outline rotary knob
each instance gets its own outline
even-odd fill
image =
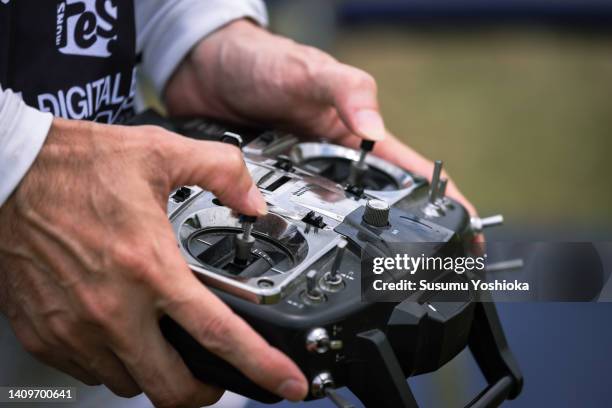
[[[383,227],[388,225],[389,221],[389,213],[390,209],[389,204],[384,201],[376,199],[371,199],[367,201],[365,209],[363,216],[363,219],[367,224],[378,227]]]

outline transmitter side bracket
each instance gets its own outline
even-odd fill
[[[507,399],[515,399],[521,391],[523,379],[516,362],[508,347],[494,304],[489,302],[480,302],[475,305],[474,318],[469,336],[469,347],[488,384],[465,408],[487,408],[498,407]],[[358,355],[363,357],[356,365],[349,380],[348,387],[367,407],[388,408],[419,408],[407,382],[398,360],[385,333],[377,328],[358,334]],[[414,316],[406,316],[407,321],[414,321]]]

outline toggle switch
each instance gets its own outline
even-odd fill
[[[303,292],[303,299],[309,303],[319,303],[325,300],[325,296],[321,291],[318,286],[318,272],[315,270],[309,270],[306,275],[306,283],[307,287],[305,292]]]
[[[306,337],[306,348],[309,352],[319,354],[324,354],[330,349],[330,345],[331,341],[327,331],[323,327],[318,327],[309,331]]]
[[[317,397],[321,397],[325,396],[325,388],[331,388],[335,387],[333,379],[331,375],[328,371],[323,371],[314,377],[311,382],[311,391],[313,396]]]
[[[487,228],[502,225],[504,221],[503,215],[500,214],[496,215],[483,218],[475,217],[471,217],[471,228],[473,232],[477,234],[482,233],[485,228]]]

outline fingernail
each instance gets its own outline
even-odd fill
[[[298,401],[302,400],[305,396],[307,391],[306,387],[303,381],[299,381],[295,379],[288,379],[283,382],[277,389],[277,393],[283,397],[291,401]]]
[[[386,134],[384,123],[382,117],[377,111],[370,109],[359,110],[355,115],[355,118],[357,130],[362,137],[372,140],[376,140],[379,141],[384,139]]]
[[[247,197],[249,204],[253,205],[258,215],[263,216],[268,213],[268,209],[265,200],[256,185],[252,185],[250,189]]]

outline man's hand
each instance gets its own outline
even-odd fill
[[[242,122],[265,123],[310,135],[322,136],[351,147],[357,147],[361,138],[378,140],[374,153],[399,166],[418,174],[431,177],[433,164],[387,132],[379,112],[376,83],[370,75],[356,68],[340,63],[322,51],[298,44],[288,39],[274,35],[246,20],[241,20],[230,24],[201,41],[176,71],[165,90],[165,99],[170,113],[180,115],[203,115]],[[449,181],[446,193],[462,203],[472,215],[476,215],[475,209],[458,190],[453,182]]]
[[[180,254],[165,210],[168,195],[172,188],[182,185],[196,184],[214,192],[221,201],[239,212],[253,215],[266,213],[265,202],[254,185],[238,149],[224,144],[189,140],[155,127],[122,127],[56,119],[40,155],[18,188],[0,211],[0,306],[26,350],[45,362],[89,384],[103,383],[120,396],[132,396],[144,391],[156,406],[199,406],[217,401],[223,391],[203,384],[193,377],[178,354],[164,339],[157,323],[164,313],[173,318],[206,348],[228,361],[261,386],[290,400],[301,400],[308,389],[304,376],[289,358],[269,345],[193,276]]]

